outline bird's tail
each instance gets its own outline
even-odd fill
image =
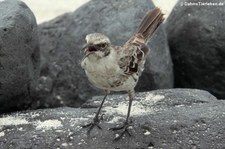
[[[159,8],[156,8],[152,10],[147,13],[142,20],[138,28],[136,33],[139,34],[141,34],[144,38],[145,42],[146,41],[152,36],[154,32],[163,21],[164,20],[163,15],[163,14]]]

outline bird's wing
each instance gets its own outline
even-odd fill
[[[120,67],[124,72],[125,74],[129,74],[138,73],[139,77],[143,70],[146,57],[150,50],[146,44],[148,40],[148,38],[152,36],[155,31],[162,22],[163,20],[163,15],[160,9],[159,8],[155,8],[147,13],[142,20],[141,23],[138,28],[137,32],[126,42],[124,46],[120,47],[117,48],[119,58],[118,62]]]
[[[132,75],[133,73],[137,73],[139,76],[143,70],[146,57],[146,56],[148,53],[149,49],[147,45],[141,43],[137,43],[135,42],[133,43],[128,43],[121,47],[117,47],[118,55],[118,62],[119,66],[123,71],[124,73],[128,75]]]

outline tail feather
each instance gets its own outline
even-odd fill
[[[154,32],[163,21],[164,20],[163,15],[160,9],[158,8],[157,8],[153,9],[154,10],[148,12],[144,17],[137,30],[137,34],[141,34],[144,38],[145,42],[146,41],[152,36]]]

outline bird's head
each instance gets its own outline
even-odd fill
[[[86,44],[84,46],[82,50],[84,51],[85,57],[85,58],[90,56],[91,55],[92,55],[97,58],[101,58],[106,56],[109,55],[110,51],[110,48],[109,48],[111,44],[109,38],[106,36],[100,33],[91,33],[93,34],[88,34],[85,39],[86,40]]]

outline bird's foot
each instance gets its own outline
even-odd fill
[[[118,130],[122,130],[122,132],[120,132],[120,134],[114,138],[114,141],[117,141],[121,139],[126,132],[130,137],[132,136],[130,132],[129,131],[129,127],[133,126],[129,123],[127,122],[125,122],[122,126],[114,127],[115,128],[110,128],[110,130],[117,131]]]
[[[103,129],[99,126],[100,121],[104,119],[103,118],[104,114],[103,113],[100,117],[96,116],[94,118],[92,122],[88,124],[82,126],[82,128],[88,128],[89,126],[88,132],[87,130],[87,134],[90,134],[90,132],[95,126],[99,129]]]

